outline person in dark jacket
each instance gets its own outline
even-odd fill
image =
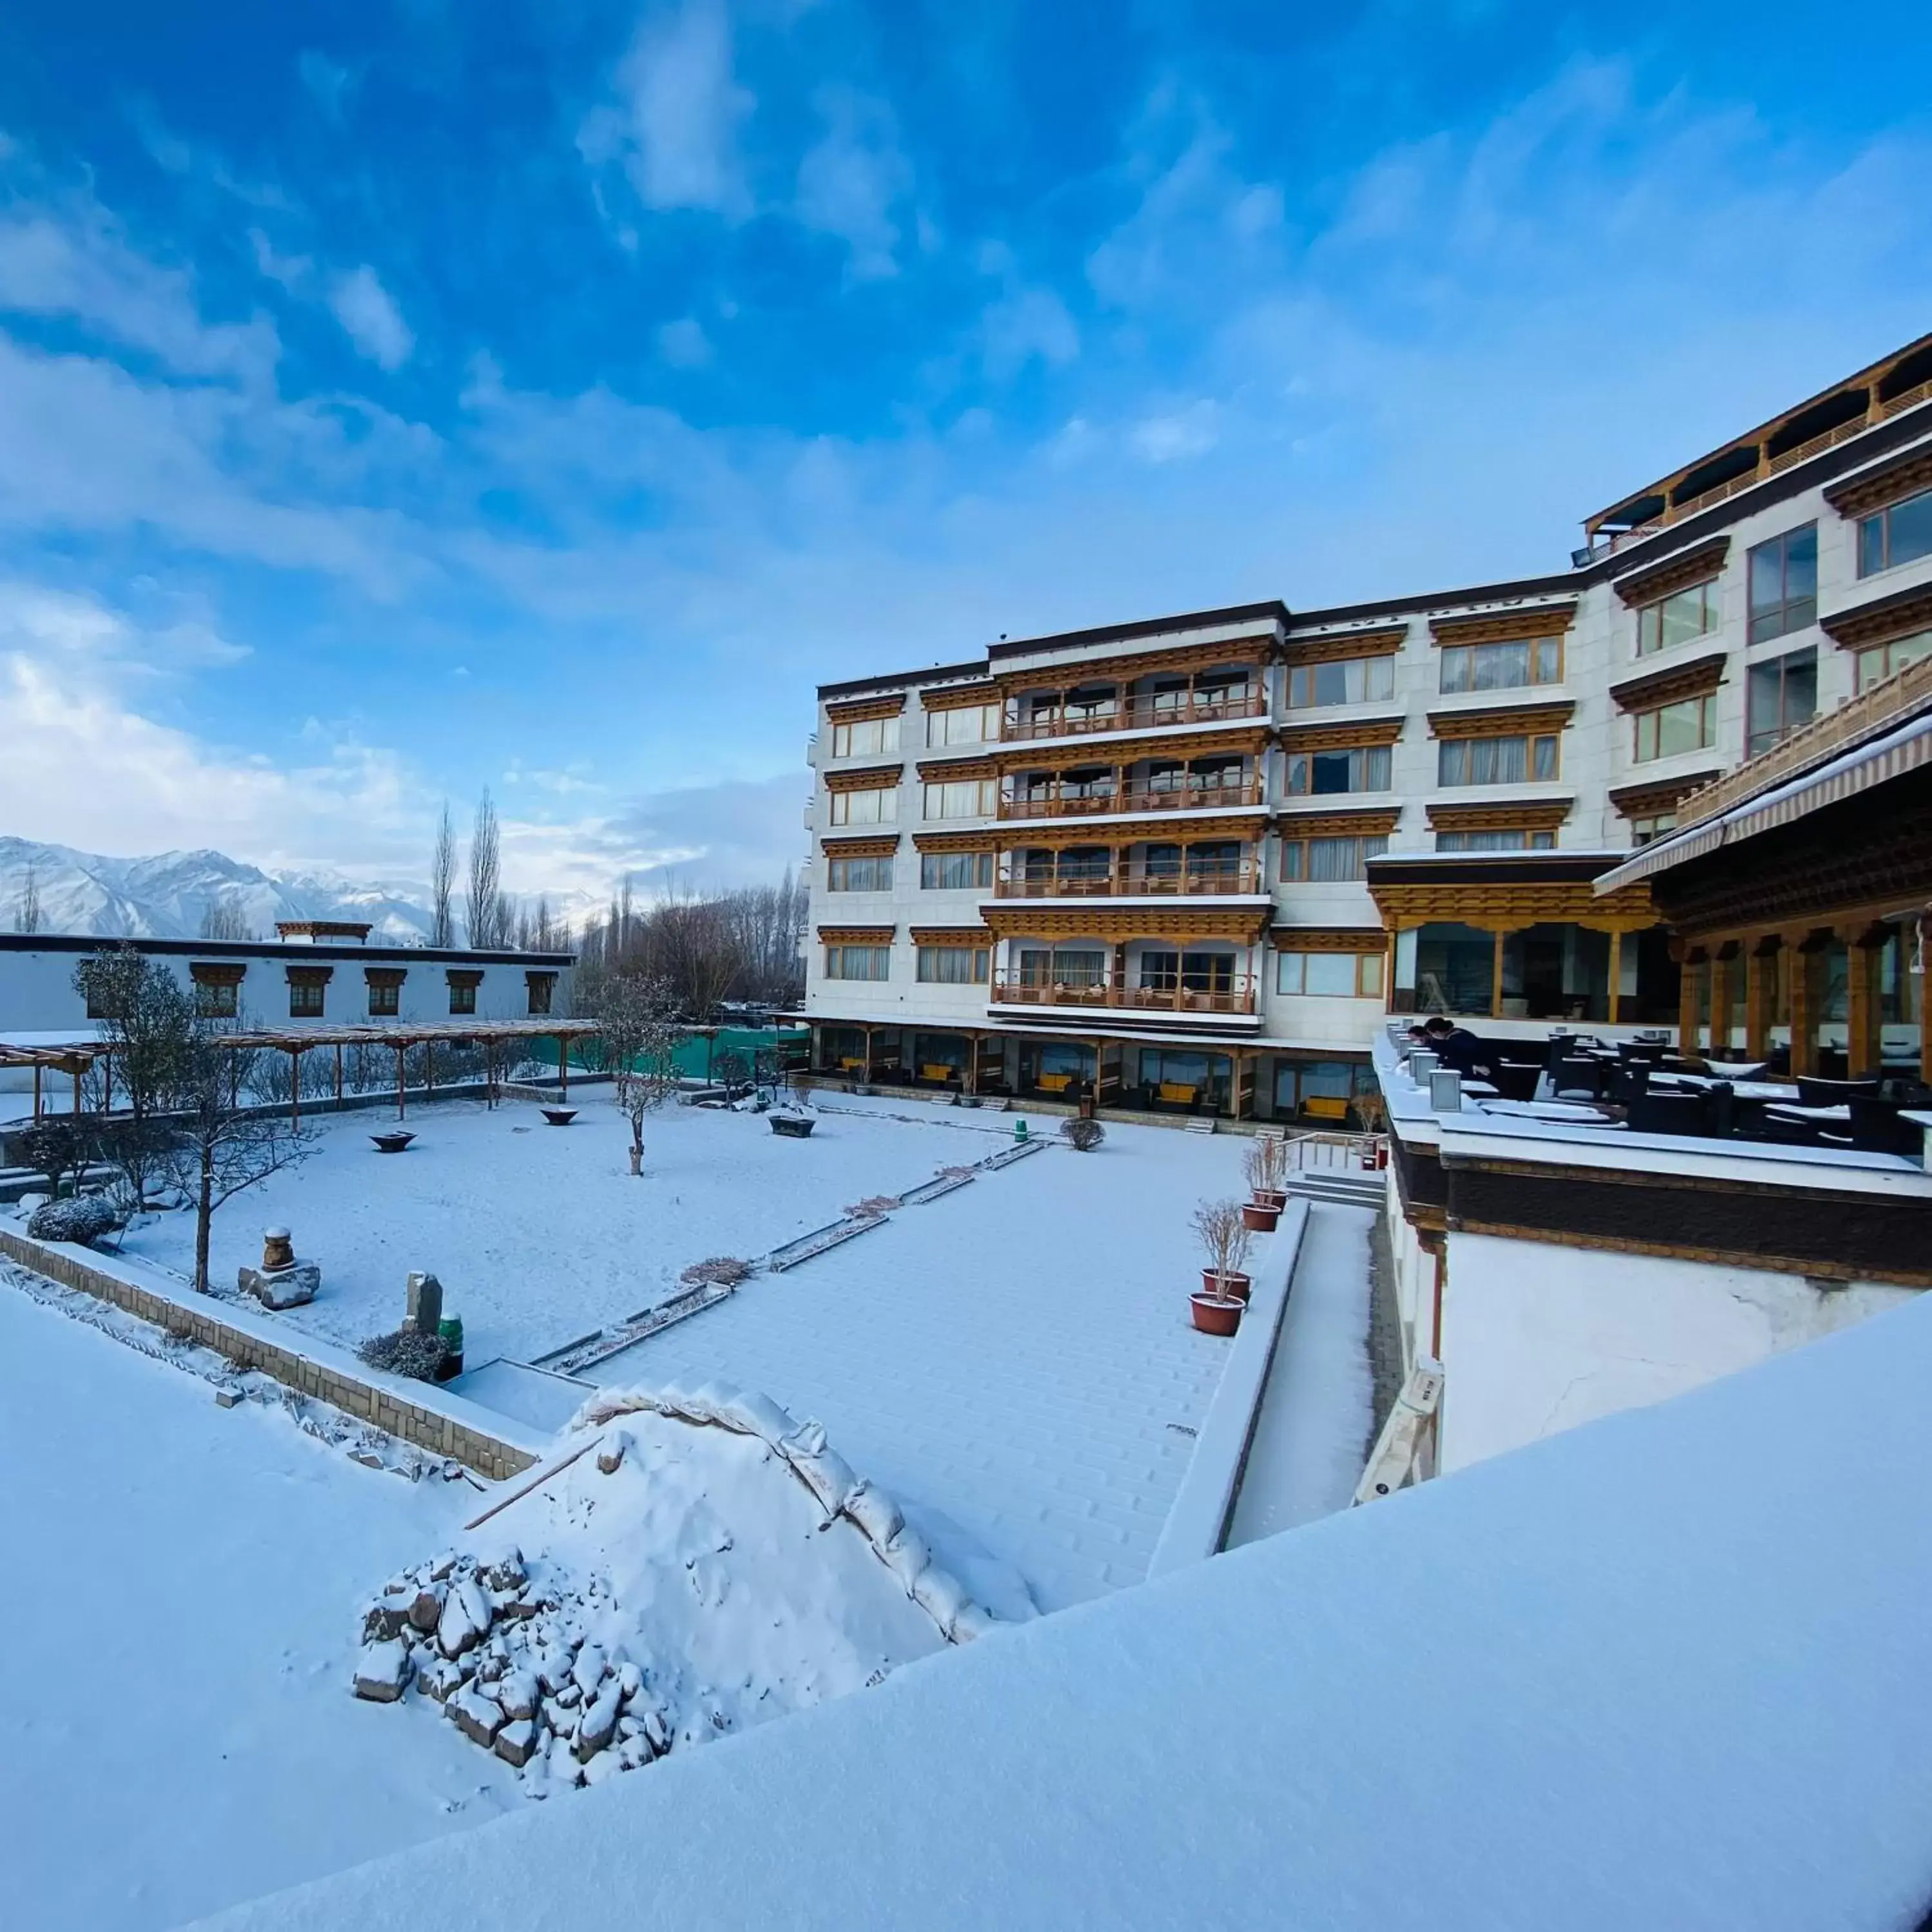
[[[1466,1078],[1486,1078],[1490,1070],[1489,1049],[1477,1035],[1438,1015],[1427,1022],[1424,1030],[1430,1048],[1437,1054],[1440,1064],[1461,1073]]]

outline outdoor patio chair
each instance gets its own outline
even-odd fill
[[[1856,1081],[1799,1076],[1797,1080],[1798,1106],[1808,1107],[1840,1106],[1855,1097],[1876,1098],[1880,1092],[1880,1082],[1876,1077]]]
[[[1551,1071],[1554,1094],[1558,1099],[1594,1100],[1602,1096],[1604,1089],[1606,1069],[1601,1062],[1593,1058],[1566,1058],[1556,1060]]]
[[[1544,1070],[1540,1064],[1514,1061],[1498,1061],[1492,1065],[1490,1078],[1500,1098],[1517,1102],[1532,1102],[1537,1096]]]
[[[1617,1069],[1612,1077],[1609,1091],[1609,1098],[1616,1103],[1629,1107],[1646,1094],[1652,1070],[1651,1064],[1639,1060],[1627,1063]]]
[[[1627,1124],[1632,1132],[1702,1137],[1707,1132],[1708,1109],[1705,1096],[1702,1094],[1646,1093],[1630,1106]]]
[[[1900,1108],[1892,1102],[1855,1093],[1849,1096],[1852,1145],[1860,1150],[1897,1154],[1910,1158],[1917,1156],[1922,1146],[1922,1130],[1900,1118]]]

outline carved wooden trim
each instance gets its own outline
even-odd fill
[[[1248,667],[1258,673],[1277,646],[1274,634],[1270,631],[1222,641],[1088,659],[1069,659],[1000,673],[997,682],[1004,693],[1061,690],[1091,683],[1132,681],[1155,673]]]
[[[1503,736],[1548,735],[1561,732],[1569,722],[1574,710],[1574,701],[1564,700],[1535,705],[1517,705],[1432,712],[1428,714],[1431,736],[1438,740],[1460,740]]]
[[[913,835],[915,848],[920,854],[949,854],[988,852],[999,850],[1000,831],[993,827],[982,830],[943,832],[917,832]]]
[[[1024,902],[982,908],[982,918],[1000,939],[1094,938],[1117,941],[1159,938],[1216,938],[1250,946],[1259,938],[1271,914],[1268,908],[1180,909],[1149,910],[1122,908],[1043,910]]]
[[[920,694],[923,710],[931,712],[976,707],[1000,701],[1002,692],[996,682],[988,681],[968,685],[940,687],[922,691]]]
[[[1388,947],[1388,934],[1382,928],[1332,928],[1276,926],[1268,933],[1269,941],[1276,950],[1364,955],[1382,953]]]
[[[994,779],[998,774],[998,765],[992,756],[977,755],[972,758],[928,760],[919,762],[916,769],[922,783],[969,782]]]
[[[240,985],[243,981],[247,969],[244,964],[223,962],[194,962],[189,967],[190,979],[195,984],[223,986]]]
[[[1437,645],[1461,645],[1538,638],[1562,634],[1574,620],[1578,606],[1575,602],[1528,610],[1430,620],[1431,640]]]
[[[1371,878],[1369,889],[1387,928],[1397,931],[1436,922],[1460,923],[1486,931],[1514,931],[1540,923],[1573,923],[1592,930],[1633,932],[1660,923],[1646,880],[1640,880],[1599,898],[1588,879],[1550,880],[1436,881],[1380,884]]]
[[[838,793],[894,788],[900,783],[904,768],[902,762],[890,764],[824,773],[822,779],[827,792]]]
[[[446,970],[446,977],[448,986],[452,988],[474,988],[480,984],[485,975],[481,969],[451,968]]]
[[[1728,655],[1720,650],[1688,662],[1646,673],[1610,687],[1609,694],[1617,708],[1628,714],[1643,712],[1713,692],[1724,681]]]
[[[1292,667],[1396,654],[1408,634],[1406,625],[1353,633],[1288,640],[1282,651],[1284,661]]]
[[[365,968],[363,971],[365,981],[370,988],[400,988],[407,978],[406,968]]]
[[[1932,583],[1820,618],[1820,627],[1843,648],[1859,649],[1932,627]]]
[[[899,836],[896,835],[846,838],[824,838],[820,840],[822,850],[828,859],[892,856],[898,848]]]
[[[1354,812],[1325,810],[1301,814],[1283,812],[1277,814],[1274,827],[1282,838],[1296,839],[1316,837],[1388,836],[1393,834],[1401,818],[1400,807],[1372,808]]]
[[[1394,745],[1402,736],[1405,718],[1396,718],[1319,724],[1296,725],[1283,728],[1278,735],[1282,750],[1292,754],[1330,750],[1377,748]]]
[[[327,966],[289,965],[286,969],[287,982],[291,986],[326,986],[332,978],[334,968]]]
[[[1717,577],[1725,566],[1732,538],[1726,533],[1652,566],[1614,580],[1612,587],[1624,605],[1634,608],[1646,605]]]
[[[896,694],[828,704],[826,708],[827,720],[832,724],[848,724],[900,716],[904,708],[905,694],[902,692]]]
[[[1492,830],[1555,830],[1567,820],[1574,804],[1574,798],[1547,800],[1429,805],[1426,808],[1428,824],[1436,832]]]
[[[818,938],[822,944],[869,946],[890,946],[893,941],[896,928],[892,926],[876,926],[821,925],[816,928]]]
[[[1824,490],[1824,500],[1841,515],[1850,518],[1862,518],[1932,485],[1932,449],[1919,448],[1904,454]]]
[[[994,756],[999,771],[1058,771],[1127,765],[1145,758],[1173,759],[1185,762],[1204,757],[1235,754],[1256,756],[1265,748],[1270,728],[1264,720],[1234,728],[1158,736],[1141,735],[1096,742],[1077,740],[1045,748],[1020,746],[1003,749]]]
[[[914,926],[910,928],[911,940],[916,947],[991,946],[995,942],[995,934],[986,926],[964,927],[936,927]]]
[[[1714,780],[1719,774],[1713,770],[1676,778],[1612,788],[1608,793],[1608,799],[1616,811],[1624,818],[1633,819],[1673,812],[1681,800]]]

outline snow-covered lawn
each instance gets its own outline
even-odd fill
[[[713,1255],[754,1258],[790,1238],[838,1219],[847,1203],[916,1186],[944,1163],[977,1158],[994,1144],[984,1136],[863,1115],[824,1119],[808,1141],[781,1140],[759,1117],[672,1106],[646,1123],[644,1177],[627,1173],[628,1127],[609,1102],[608,1087],[589,1089],[575,1124],[549,1129],[534,1104],[440,1103],[412,1108],[404,1124],[419,1137],[401,1156],[379,1155],[368,1136],[396,1124],[380,1111],[321,1118],[309,1159],[238,1198],[215,1217],[212,1272],[218,1289],[232,1292],[238,1266],[259,1264],[263,1226],[287,1225],[299,1255],[322,1264],[323,1293],[288,1318],[349,1346],[400,1322],[407,1273],[427,1269],[442,1282],[445,1312],[463,1318],[468,1364],[501,1355],[526,1360],[652,1304],[674,1291],[682,1268]],[[159,1216],[130,1232],[126,1251],[186,1274],[192,1269],[193,1220],[180,1213]]]
[[[514,1778],[442,1724],[398,1725],[346,1692],[358,1603],[395,1569],[448,1541],[478,1499],[468,1484],[410,1483],[358,1467],[255,1403],[220,1410],[206,1384],[35,1301],[0,1276],[0,1542],[14,1569],[4,1621],[11,1670],[0,1780],[6,1887],[0,1922],[38,1932],[104,1932],[171,1926],[233,1902],[464,1827],[517,1802]]]

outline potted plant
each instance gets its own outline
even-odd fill
[[[1251,1143],[1245,1158],[1245,1170],[1251,1186],[1252,1200],[1244,1211],[1249,1228],[1256,1232],[1272,1232],[1288,1198],[1285,1184],[1289,1166],[1286,1138],[1272,1134],[1258,1135]]]
[[[1197,1329],[1210,1334],[1231,1336],[1235,1333],[1252,1284],[1243,1269],[1253,1238],[1238,1201],[1200,1203],[1191,1221],[1209,1260],[1202,1270],[1203,1288],[1190,1297],[1192,1322]]]

